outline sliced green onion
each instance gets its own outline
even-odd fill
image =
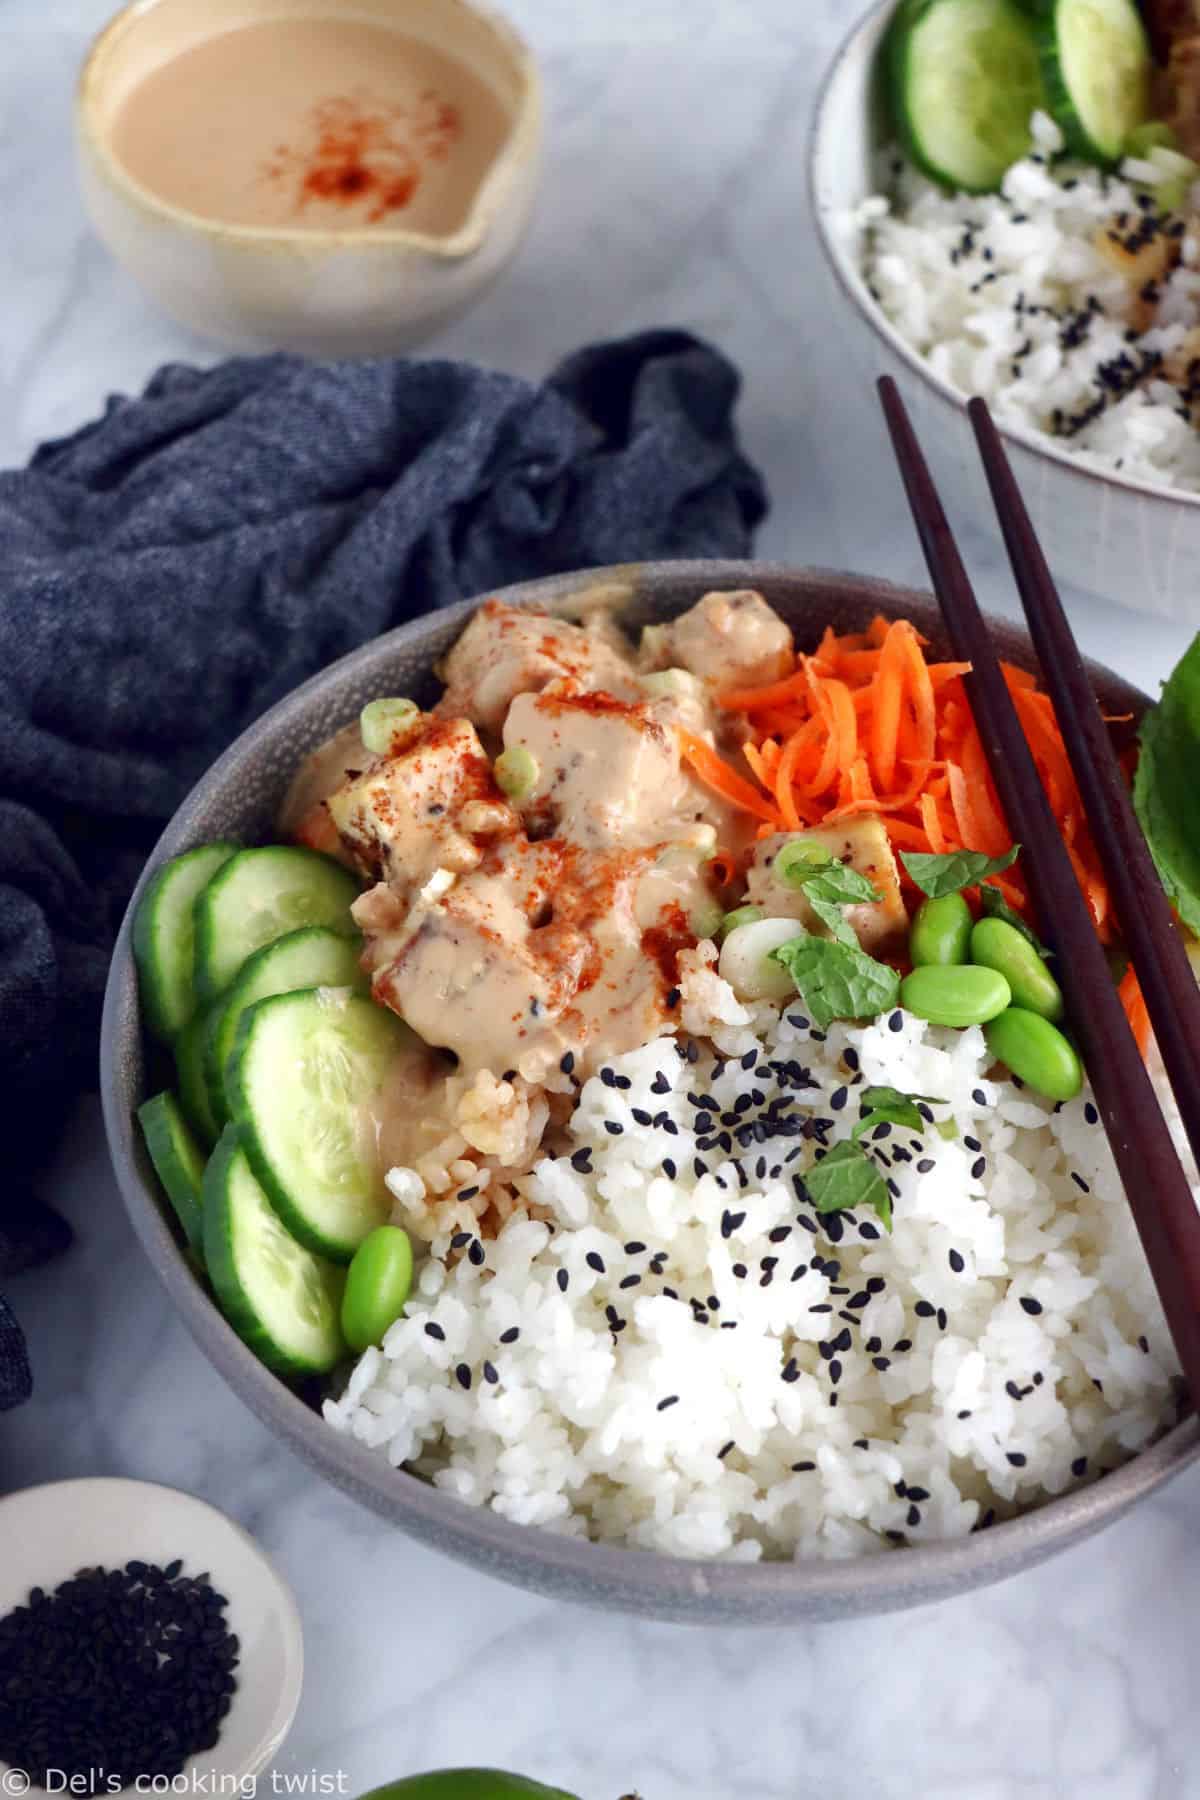
[[[395,732],[409,726],[419,713],[419,709],[411,699],[398,697],[383,697],[369,703],[361,710],[359,725],[364,747],[373,754],[383,754],[391,749]]]
[[[669,669],[644,675],[641,679],[643,688],[652,697],[681,695],[694,693],[698,685],[695,677],[685,670],[676,668]]]
[[[495,760],[494,773],[497,784],[510,799],[519,800],[528,796],[537,784],[541,767],[537,759],[525,746],[515,745],[503,751]]]
[[[752,904],[746,904],[732,910],[725,914],[719,929],[719,935],[721,942],[732,931],[743,925],[756,922],[766,916],[762,908]]]
[[[1177,151],[1180,142],[1173,128],[1164,120],[1149,120],[1133,128],[1126,141],[1124,154],[1136,158],[1145,158],[1152,150],[1164,148]]]
[[[692,908],[689,918],[690,928],[698,939],[714,938],[720,929],[724,917],[722,909],[717,901],[698,901]]]
[[[831,860],[827,849],[813,842],[797,838],[790,840],[781,847],[775,858],[774,872],[787,886],[803,887],[805,877],[815,867],[825,865]]]

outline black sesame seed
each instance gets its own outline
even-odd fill
[[[476,1197],[480,1191],[478,1185],[474,1185],[459,1190],[456,1197],[460,1200],[467,1201]]]
[[[566,1051],[560,1060],[559,1066],[562,1073],[569,1076],[574,1071],[575,1061],[574,1053],[570,1051]]]
[[[896,1033],[900,1032],[903,1028],[904,1021],[902,1011],[896,1010],[891,1013],[888,1019],[888,1029]]]
[[[1071,1465],[1071,1472],[1074,1477],[1081,1478],[1087,1473],[1088,1465],[1088,1460],[1086,1456],[1082,1456],[1075,1459]]]
[[[669,1179],[674,1180],[677,1174],[677,1166],[672,1158],[668,1157],[663,1159],[661,1166],[664,1173]]]
[[[781,1373],[782,1380],[788,1383],[795,1382],[799,1377],[800,1371],[794,1358],[789,1358]]]
[[[829,1102],[832,1111],[840,1111],[846,1104],[848,1097],[848,1089],[843,1084],[831,1096]]]
[[[616,1079],[615,1071],[610,1066],[605,1066],[600,1069],[600,1078],[604,1086],[611,1088],[615,1087]]]
[[[986,1170],[986,1156],[980,1155],[972,1164],[970,1173],[973,1179],[980,1179]]]
[[[603,1274],[606,1272],[606,1267],[602,1257],[597,1251],[589,1251],[586,1255],[585,1260],[588,1266],[598,1273]]]
[[[559,1290],[565,1293],[569,1285],[569,1276],[568,1271],[564,1268],[559,1268],[556,1273],[556,1279]]]
[[[922,1174],[926,1174],[932,1171],[936,1166],[934,1160],[929,1158],[923,1158],[915,1164],[917,1173]]]
[[[503,1345],[508,1345],[517,1341],[520,1334],[519,1327],[513,1326],[500,1334],[498,1341]]]
[[[450,1250],[459,1250],[463,1248],[472,1241],[472,1233],[468,1231],[459,1231],[450,1238]]]
[[[677,987],[673,987],[669,989],[664,997],[664,1004],[667,1010],[674,1010],[679,1004],[681,997],[681,990]]]
[[[604,1123],[604,1128],[608,1134],[614,1136],[621,1135],[623,1131],[623,1127],[618,1121],[606,1120]]]
[[[634,1107],[630,1109],[632,1117],[636,1123],[644,1127],[649,1127],[652,1123],[652,1116],[647,1110],[638,1107]]]
[[[469,1390],[472,1384],[472,1380],[470,1368],[466,1363],[460,1362],[455,1369],[455,1377],[464,1390]]]
[[[636,1273],[631,1273],[623,1278],[619,1284],[619,1288],[623,1290],[628,1289],[640,1284],[642,1280],[642,1276]]]
[[[879,1229],[869,1221],[864,1221],[859,1224],[859,1233],[861,1238],[871,1240],[875,1240],[879,1239],[880,1235]]]
[[[914,1309],[916,1316],[923,1318],[930,1318],[935,1316],[936,1310],[930,1302],[922,1299],[916,1302]]]
[[[573,1153],[570,1159],[572,1167],[579,1173],[590,1173],[591,1151],[587,1148],[583,1148]]]
[[[747,1266],[743,1263],[739,1262],[732,1265],[732,1272],[735,1277],[739,1279],[744,1279],[748,1273]]]
[[[679,1402],[679,1395],[670,1395],[657,1402],[656,1410],[661,1413]]]
[[[912,1349],[912,1340],[907,1338],[901,1338],[894,1343],[893,1348],[893,1354],[901,1354],[906,1353]]]
[[[791,1465],[791,1472],[795,1473],[810,1472],[816,1469],[816,1463],[810,1460],[802,1460]]]
[[[959,1421],[964,1421],[968,1419],[972,1416],[970,1409],[962,1409],[955,1415]]]
[[[939,1308],[936,1315],[937,1323],[940,1330],[944,1332],[947,1328],[948,1318],[945,1308]]]
[[[1043,1308],[1039,1301],[1031,1296],[1021,1296],[1020,1301],[1021,1308],[1032,1317],[1042,1314]]]
[[[1086,1101],[1084,1108],[1084,1117],[1086,1122],[1090,1125],[1098,1124],[1099,1118],[1098,1112],[1095,1106],[1091,1101]]]
[[[1071,1171],[1071,1177],[1082,1192],[1090,1192],[1090,1188],[1088,1182],[1080,1175],[1075,1171]]]
[[[424,1327],[425,1334],[439,1342],[445,1340],[445,1333],[442,1327],[436,1321],[427,1321]]]
[[[647,1247],[644,1243],[639,1240],[630,1240],[624,1244],[624,1250],[627,1255],[636,1255],[644,1253]]]
[[[1027,1458],[1025,1453],[1011,1451],[1006,1453],[1006,1459],[1013,1468],[1020,1468],[1026,1466]]]
[[[874,1367],[881,1372],[886,1371],[890,1366],[890,1359],[886,1356],[880,1355],[872,1358],[872,1362]]]
[[[979,1152],[982,1148],[981,1142],[975,1137],[968,1135],[964,1135],[963,1140],[964,1147],[973,1152]]]
[[[478,1239],[473,1239],[468,1250],[468,1259],[473,1266],[479,1267],[485,1263],[486,1257],[483,1245]]]
[[[972,1092],[972,1099],[975,1104],[982,1107],[987,1105],[987,1097],[985,1093],[982,1089],[977,1087]]]
[[[735,1446],[735,1440],[729,1440],[717,1453],[718,1459],[724,1459]]]
[[[485,1360],[482,1365],[482,1373],[485,1380],[490,1384],[496,1384],[499,1380],[499,1376],[494,1366],[489,1360]]]

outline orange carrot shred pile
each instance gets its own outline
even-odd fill
[[[747,774],[740,774],[702,740],[684,732],[684,755],[699,778],[728,801],[757,818],[761,836],[773,830],[797,830],[873,812],[883,819],[894,849],[942,854],[964,848],[1002,855],[1012,841],[962,682],[969,664],[927,660],[925,641],[909,620],[876,617],[864,633],[840,635],[827,628],[814,654],[798,655],[791,673],[765,686],[724,692],[720,707],[743,716],[749,734],[741,752]],[[1028,671],[1003,663],[1006,681],[1099,935],[1107,943],[1114,930],[1107,886],[1093,845],[1051,701]],[[1032,907],[1020,860],[994,882],[1010,906],[1028,916]],[[1122,986],[1122,997],[1136,1030],[1144,1014],[1135,977]]]

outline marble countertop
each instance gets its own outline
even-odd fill
[[[1131,1518],[1049,1566],[990,1591],[883,1620],[791,1630],[694,1632],[584,1612],[517,1592],[432,1555],[315,1479],[242,1408],[177,1324],[122,1215],[93,1102],[84,1100],[52,1170],[51,1190],[79,1234],[72,1258],[18,1279],[11,1294],[30,1333],[38,1380],[35,1402],[0,1421],[0,1491],[62,1476],[121,1473],[185,1487],[233,1513],[266,1545],[295,1586],[310,1653],[303,1704],[278,1769],[343,1774],[346,1794],[420,1767],[472,1763],[509,1766],[599,1800],[639,1788],[646,1800],[861,1800],[1008,1800],[1177,1800],[1200,1791],[1200,1718],[1194,1688],[1199,1471],[1193,1471]],[[577,342],[653,324],[681,323],[715,339],[745,371],[741,427],[775,497],[759,546],[775,557],[918,579],[919,557],[870,395],[850,391],[829,342],[803,200],[803,152],[812,95],[822,67],[859,6],[848,0],[591,0],[505,0],[542,55],[550,99],[548,168],[537,223],[517,262],[483,307],[431,347],[535,376]],[[0,0],[0,207],[8,246],[0,298],[0,465],[94,415],[108,392],[136,390],[162,360],[210,361],[214,353],[153,313],[88,232],[75,188],[70,118],[72,78],[107,0]],[[1071,612],[1085,648],[1151,688],[1186,644],[1186,629],[1073,597]],[[985,604],[1015,611],[995,547],[964,535]]]

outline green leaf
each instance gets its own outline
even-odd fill
[[[1140,730],[1141,750],[1134,785],[1134,806],[1166,892],[1186,925],[1200,933],[1200,768],[1200,639],[1198,635],[1167,681],[1158,705],[1144,715]]]
[[[893,1087],[883,1086],[864,1087],[859,1093],[860,1118],[851,1135],[856,1141],[881,1122],[887,1122],[922,1134],[928,1127],[928,1122],[920,1112],[918,1103],[939,1104],[937,1097],[917,1094],[909,1095]]]
[[[891,1197],[884,1177],[863,1146],[848,1140],[835,1144],[824,1157],[807,1171],[803,1179],[807,1193],[816,1211],[822,1214],[862,1207],[873,1209],[889,1233],[892,1228]]]
[[[858,939],[853,928],[846,919],[840,905],[815,896],[809,893],[807,897],[815,917],[826,926],[835,940],[852,947],[858,947]]]
[[[980,852],[965,850],[942,854],[901,852],[901,859],[914,884],[930,898],[938,898],[977,884],[986,877],[1001,872],[1011,866],[1019,854],[1021,845],[1014,845],[1003,856],[992,857]]]
[[[882,897],[870,880],[843,860],[830,857],[804,838],[795,838],[782,845],[775,859],[775,873],[787,886],[802,889],[814,914],[837,941],[851,947],[857,947],[858,939],[844,917],[842,909],[847,904],[878,903]]]
[[[1053,954],[1041,941],[1022,917],[1006,901],[998,888],[984,880],[979,887],[981,910],[985,916],[998,918],[1009,924],[1025,938],[1043,960],[1048,960]]]
[[[857,946],[803,934],[771,951],[771,957],[782,964],[792,977],[814,1023],[822,1029],[836,1019],[874,1018],[898,1004],[900,978],[896,971],[870,957]]]

